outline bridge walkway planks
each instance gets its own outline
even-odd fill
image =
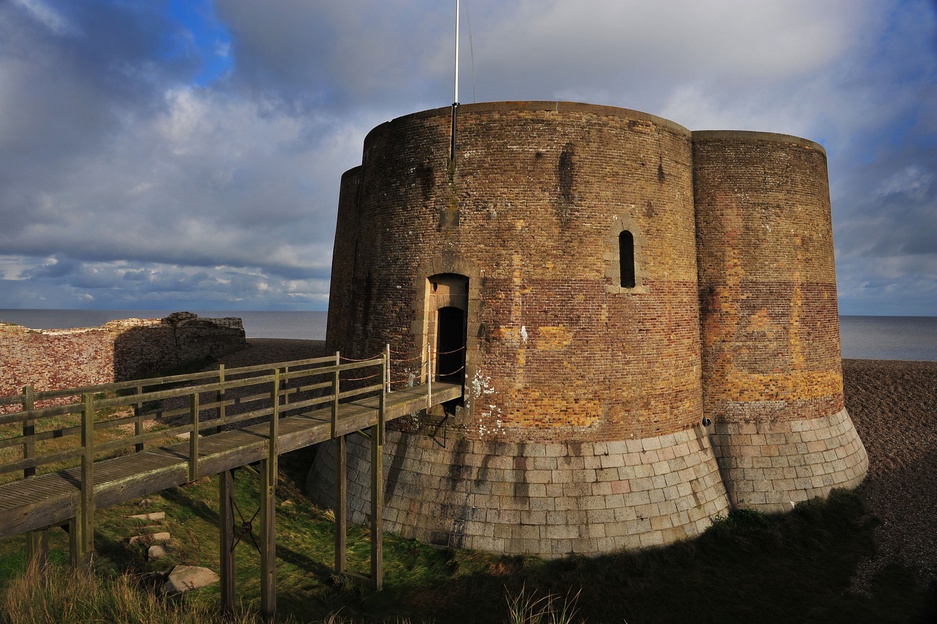
[[[0,484],[0,539],[65,523],[77,515],[80,502],[81,468],[75,468]],[[182,442],[95,462],[93,495],[94,507],[101,508],[189,482],[189,442]],[[268,453],[269,422],[253,425],[202,437],[199,441],[197,478],[216,474],[265,459]],[[303,414],[282,417],[278,423],[277,452],[281,454],[331,440],[331,410],[320,408]],[[431,398],[427,398],[426,387],[422,385],[386,394],[385,422],[461,397],[462,385],[433,382]],[[369,397],[339,405],[336,435],[340,436],[378,425],[379,397]]]

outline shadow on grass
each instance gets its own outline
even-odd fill
[[[477,554],[455,551],[457,570],[451,580],[414,586],[396,586],[368,597],[364,605],[372,615],[394,613],[416,621],[473,622],[505,622],[506,606],[504,597],[526,592],[563,597],[580,594],[576,605],[579,617],[589,622],[851,622],[921,622],[934,595],[914,584],[914,571],[894,566],[886,569],[873,579],[871,597],[849,593],[850,581],[860,560],[874,553],[873,528],[877,522],[867,514],[859,495],[836,491],[826,503],[816,500],[800,505],[792,513],[769,517],[755,512],[734,511],[697,539],[650,551],[590,558],[573,557],[550,561],[518,557],[493,557],[476,561]]]

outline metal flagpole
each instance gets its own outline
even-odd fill
[[[454,164],[456,148],[457,114],[459,105],[458,100],[458,69],[459,65],[458,61],[459,43],[459,0],[456,0],[455,40],[454,100],[452,105],[451,126],[450,159],[450,163]]]
[[[458,89],[459,85],[458,75],[459,65],[459,24],[460,4],[460,0],[456,0],[455,38],[455,59],[454,74],[455,78],[454,83],[454,104],[457,105],[459,101]]]

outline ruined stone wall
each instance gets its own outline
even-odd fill
[[[245,334],[240,318],[205,319],[189,313],[176,313],[164,319],[129,319],[112,321],[100,327],[59,330],[36,330],[8,324],[0,325],[0,396],[20,394],[24,386],[31,385],[37,391],[101,384],[150,376],[172,367],[218,357],[246,346]]]

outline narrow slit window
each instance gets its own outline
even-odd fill
[[[632,233],[626,230],[619,233],[619,249],[620,277],[621,287],[626,288],[635,288],[634,239]]]

